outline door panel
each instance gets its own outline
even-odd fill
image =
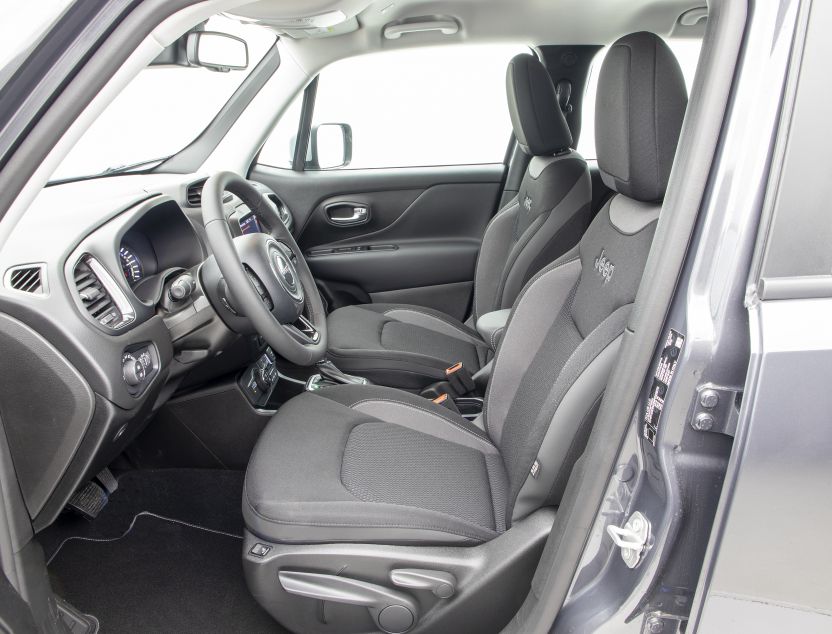
[[[307,255],[309,264],[332,308],[365,301],[411,303],[445,311],[463,320],[470,304],[476,260],[485,228],[496,209],[504,171],[502,164],[468,166],[303,172],[260,166],[255,167],[250,177],[271,187],[291,211],[296,221],[298,243]],[[339,205],[336,216],[343,216],[350,207],[367,209],[368,219],[363,224],[334,224],[326,211]]]

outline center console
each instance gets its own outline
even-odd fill
[[[254,408],[264,408],[267,404],[272,393],[279,380],[279,375],[276,363],[276,357],[274,352],[268,345],[254,363],[253,363],[239,376],[238,385]]]

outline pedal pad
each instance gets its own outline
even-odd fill
[[[109,498],[107,491],[101,486],[94,481],[90,481],[82,488],[75,492],[68,502],[68,507],[90,520],[95,519],[106,505]]]
[[[94,615],[85,614],[64,600],[59,597],[55,597],[56,605],[58,612],[58,620],[63,624],[67,631],[73,634],[95,634],[99,631],[100,625],[98,620]]]
[[[116,478],[112,473],[109,468],[105,467],[101,472],[96,475],[95,480],[104,487],[109,495],[112,495],[118,488],[118,482]]]

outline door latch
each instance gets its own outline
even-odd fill
[[[640,562],[647,548],[650,537],[650,522],[641,512],[635,511],[630,517],[623,527],[612,525],[607,525],[607,531],[615,545],[620,548],[622,559],[629,568],[635,568]]]
[[[338,226],[351,226],[364,224],[368,222],[371,214],[369,205],[357,203],[343,202],[330,204],[325,207],[326,220],[331,224]]]

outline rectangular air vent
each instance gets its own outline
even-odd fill
[[[186,196],[187,205],[191,207],[197,207],[201,206],[202,192],[206,180],[204,180],[193,183],[187,187]],[[223,197],[223,202],[226,203],[230,202],[233,198],[232,194],[226,192]]]
[[[199,181],[188,186],[186,193],[186,198],[188,206],[197,207],[201,205],[201,201],[202,191],[205,181]]]
[[[8,270],[6,276],[6,285],[15,290],[27,293],[42,295],[46,292],[45,275],[44,265],[17,266]]]
[[[116,285],[114,280],[99,262],[89,255],[78,262],[74,270],[74,281],[77,294],[84,308],[91,319],[106,329],[115,330],[119,329],[133,321],[135,314],[126,297]]]

